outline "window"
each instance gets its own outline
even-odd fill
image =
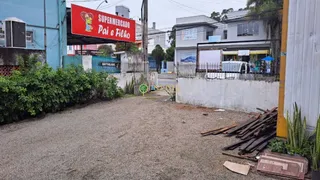
[[[197,28],[193,28],[191,29],[187,29],[182,31],[182,40],[196,40],[197,38],[197,33],[198,35]]]
[[[34,42],[33,41],[33,31],[27,31],[26,34],[26,41],[30,43]]]
[[[223,35],[223,39],[227,39],[227,34],[228,36],[227,31],[228,30],[224,30]]]
[[[250,36],[259,35],[259,23],[257,22],[246,22],[248,23],[238,24],[237,27],[237,36]]]
[[[206,40],[209,40],[209,37],[212,36],[213,36],[213,31],[207,31],[206,34]]]
[[[4,39],[5,38],[5,34],[3,30],[0,28],[0,39]]]
[[[72,51],[70,50],[72,50],[72,46],[68,46],[68,50]]]

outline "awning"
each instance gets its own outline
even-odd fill
[[[266,55],[264,54],[269,54],[269,50],[250,50],[250,55],[255,55],[262,54]],[[238,51],[223,51],[222,54],[225,55],[238,55]]]

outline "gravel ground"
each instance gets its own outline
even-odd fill
[[[165,102],[155,96],[150,97],[136,97],[126,98],[110,102],[97,103],[84,108],[68,110],[61,113],[48,115],[43,119],[23,122],[0,127],[0,179],[24,180],[67,179],[126,179],[139,180],[144,179],[157,180],[174,180],[178,179],[197,180],[222,179],[220,180],[269,179],[252,171],[248,176],[239,175],[229,171],[222,166],[226,160],[241,163],[247,162],[221,155],[221,148],[234,142],[236,139],[217,136],[200,137],[200,132],[231,124],[235,121],[243,121],[248,118],[248,114],[230,111],[224,112],[216,112],[212,109],[200,108]],[[203,116],[204,111],[209,116]]]

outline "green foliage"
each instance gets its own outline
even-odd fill
[[[212,12],[210,17],[215,20],[219,22],[220,20],[220,16],[221,16],[219,12],[214,11]]]
[[[224,16],[230,12],[232,12],[235,10],[232,8],[228,8],[230,9],[223,9],[221,13],[219,12],[213,11],[210,16],[211,18],[219,22],[224,20]]]
[[[107,57],[111,56],[111,55],[113,52],[113,50],[111,46],[109,45],[102,45],[100,46],[99,46],[98,50],[101,56]]]
[[[163,49],[160,45],[156,45],[155,49],[152,51],[152,56],[156,61],[157,66],[157,70],[161,69],[160,68],[161,61],[164,60],[165,54]]]
[[[281,10],[283,6],[283,0],[247,0],[247,8],[249,8],[249,19],[256,18],[263,20],[265,29],[267,36],[266,38],[269,38],[269,34],[271,39],[281,39],[281,35],[282,15],[280,10]],[[275,58],[273,71],[276,73],[278,72],[278,65],[277,65],[280,57],[281,41],[273,41],[271,42],[272,56]]]
[[[0,124],[8,123],[21,120],[25,118],[39,115],[45,113],[60,111],[67,107],[77,104],[82,104],[94,99],[103,99],[110,100],[122,96],[123,92],[117,86],[117,80],[113,77],[109,77],[106,73],[88,72],[84,71],[82,67],[77,67],[73,66],[63,69],[54,70],[47,65],[38,64],[30,66],[28,71],[15,71],[11,77],[0,77]]]
[[[176,31],[175,27],[173,27],[171,32],[170,33],[169,38],[170,42],[170,46],[174,48],[176,47]]]
[[[286,142],[284,140],[278,139],[274,139],[269,143],[269,147],[272,152],[282,153],[286,153]]]
[[[141,52],[138,47],[135,43],[128,43],[120,42],[122,43],[117,43],[116,46],[116,51],[125,51],[133,53],[139,53]]]
[[[175,53],[175,48],[173,47],[171,47],[166,50],[165,59],[167,61],[174,61]]]
[[[135,77],[133,77],[131,81],[132,82],[126,83],[124,91],[125,94],[134,94],[134,87],[136,83],[137,82]]]
[[[17,56],[18,61],[19,65],[19,70],[23,73],[29,71],[29,69],[34,68],[37,63],[39,62],[40,63],[38,54],[33,54],[27,55],[29,54],[25,54]]]
[[[126,83],[124,90],[124,93],[127,94],[134,94],[134,88],[136,85],[140,85],[144,83],[147,84],[148,84],[148,82],[146,78],[145,79],[144,75],[141,75],[139,79],[136,79],[135,75],[129,83]]]
[[[312,169],[315,171],[319,171],[320,152],[320,118],[319,116],[317,123],[314,135],[315,136],[315,140],[313,146],[311,148],[311,155],[312,165]]]
[[[293,117],[292,121],[290,118],[288,114],[287,114],[288,134],[287,145],[286,143],[287,150],[289,154],[298,154],[307,157],[310,155],[310,147],[311,145],[309,141],[308,142],[309,136],[307,132],[306,117],[302,118],[301,112],[301,108],[298,108],[297,104],[295,102],[294,108]]]

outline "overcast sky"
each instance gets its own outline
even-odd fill
[[[156,22],[157,26],[157,29],[164,30],[169,30],[175,24],[176,18],[181,17],[191,16],[198,15],[205,15],[210,16],[211,12],[216,11],[220,12],[224,9],[231,8],[237,9],[245,7],[247,0],[149,0],[149,26],[152,27],[152,22]],[[100,6],[99,10],[109,13],[115,14],[115,5],[123,5],[129,7],[131,12],[130,17],[136,20],[141,16],[141,6],[142,0],[108,0],[108,4],[105,3]],[[87,7],[94,9],[104,0],[67,0],[67,6],[69,7],[71,3],[72,3]],[[83,1],[88,1],[84,3]]]

